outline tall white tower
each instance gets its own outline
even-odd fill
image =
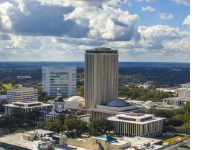
[[[113,100],[118,99],[118,51],[116,50],[111,50],[111,48],[96,48],[92,50],[86,50],[85,57],[85,66],[84,70],[85,76],[84,90],[85,94],[85,105],[86,109],[92,108],[96,108],[97,103],[98,104],[105,104]]]

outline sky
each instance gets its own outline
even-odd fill
[[[0,61],[84,61],[84,54],[86,49],[93,49],[97,47],[108,47],[119,51],[119,61],[144,62],[190,62],[190,0],[0,0]]]

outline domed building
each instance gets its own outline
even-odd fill
[[[114,100],[107,103],[106,106],[115,107],[122,107],[129,106],[129,105],[122,101],[117,99],[118,100]]]
[[[156,107],[157,104],[156,104],[150,100],[146,102],[142,105],[148,109],[152,109],[152,108]]]
[[[136,107],[134,106],[136,105],[131,105],[124,102],[120,100],[116,99],[117,100],[113,100],[104,105],[100,105],[100,104],[95,107],[97,108],[93,108],[89,109],[91,110],[91,115],[93,120],[97,120],[102,118],[106,118],[114,115],[124,113],[128,111],[134,111]]]
[[[83,97],[79,96],[73,96],[67,99],[64,99],[65,103],[65,105],[69,108],[81,108],[85,107],[85,99]]]
[[[56,110],[60,112],[66,110],[66,107],[63,105],[65,104],[62,97],[61,98],[61,93],[60,90],[57,94],[57,96],[54,100],[53,105],[53,110]]]
[[[58,115],[62,113],[63,114],[65,114],[66,119],[69,114],[70,114],[71,110],[66,107],[65,108],[65,103],[62,97],[61,98],[61,94],[60,90],[57,94],[57,97],[53,99],[55,100],[50,100],[52,101],[48,103],[50,103],[54,106],[53,107],[52,109],[42,109],[41,111],[44,121],[48,121],[51,120],[55,121]]]

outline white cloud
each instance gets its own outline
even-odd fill
[[[140,41],[135,41],[132,39],[129,41],[124,41],[120,42],[114,41],[116,42],[110,42],[109,45],[110,47],[123,48],[125,49],[138,48],[138,51],[142,50],[142,51],[146,50],[144,51],[162,51],[165,47],[164,43],[165,44],[174,41],[179,41],[183,39],[188,38],[189,40],[190,32],[188,31],[179,31],[179,28],[173,28],[168,26],[162,25],[158,25],[149,27],[144,26],[140,26],[138,27],[138,31],[140,34]],[[108,45],[103,44],[106,46]]]
[[[182,24],[185,25],[190,25],[190,15],[188,15],[187,18],[185,18]]]
[[[146,6],[148,7],[141,7],[142,11],[156,11],[156,9],[150,6]]]
[[[169,26],[159,25],[149,27],[143,26],[135,27],[139,20],[140,19],[138,14],[131,14],[127,11],[122,11],[119,6],[129,5],[128,0],[110,0],[92,1],[56,0],[11,0],[8,2],[0,2],[0,60],[4,61],[5,60],[29,60],[58,61],[63,60],[67,61],[84,60],[84,50],[96,47],[110,47],[119,50],[120,56],[120,60],[133,61],[133,57],[135,61],[177,61],[188,60],[189,56],[189,32],[185,31],[179,31],[179,28],[173,28]],[[164,18],[172,18],[172,14],[166,14]],[[148,11],[155,9],[149,6],[143,9],[150,10]],[[173,56],[169,55],[173,52]]]
[[[169,13],[167,17],[167,13],[159,13],[159,17],[163,19],[170,19],[174,18],[174,15],[170,13],[170,15]]]
[[[142,2],[143,1],[152,2],[159,1],[157,0],[136,0],[134,1]]]
[[[177,3],[181,3],[187,6],[190,6],[190,0],[172,0],[175,1]]]
[[[81,24],[84,24],[85,19],[89,20],[89,24],[90,30],[88,34],[88,37],[94,39],[115,40],[122,40],[120,41],[126,40],[130,40],[134,36],[137,40],[139,35],[138,34],[136,30],[135,31],[134,26],[139,20],[139,19],[138,15],[130,15],[128,11],[123,12],[121,9],[115,9],[106,5],[102,5],[102,9],[97,9],[94,7],[76,7],[74,11],[64,16],[64,20],[68,20],[73,19],[77,21]]]
[[[6,2],[4,3],[0,3],[1,12],[0,32],[5,33],[13,33],[18,35],[41,36],[57,36],[61,37],[82,38],[84,37],[91,38],[109,40],[130,40],[134,36],[137,40],[139,35],[134,27],[139,20],[138,14],[132,15],[127,11],[123,11],[119,8],[115,8],[116,6],[128,4],[126,0],[115,0],[107,1],[101,0],[101,5],[97,7],[97,5],[93,5],[87,1],[74,1],[70,0],[66,2],[65,0],[60,0],[56,1],[52,0],[24,1],[15,0],[15,3],[11,1],[11,3]],[[87,4],[89,5],[83,5],[83,3]]]
[[[106,4],[113,7],[121,6],[125,6],[126,5],[130,6],[130,3],[128,3],[128,0],[34,0],[37,1],[41,2],[41,5],[54,5],[67,7],[71,6],[75,7],[92,6],[100,6],[104,4]]]

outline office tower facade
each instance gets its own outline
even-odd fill
[[[85,66],[84,71],[85,81],[84,85],[85,101],[85,109],[96,108],[97,103],[98,104],[106,104],[111,101],[117,99],[118,99],[118,51],[116,50],[111,50],[111,48],[96,48],[92,50],[86,50],[85,57]]]
[[[59,91],[63,94],[60,96],[65,96],[69,97],[76,94],[76,67],[74,66],[43,66],[42,69],[42,91],[43,91],[47,92],[48,96],[57,96],[57,92]]]
[[[38,94],[37,89],[33,89],[33,87],[27,87],[29,88],[23,87],[19,87],[17,88],[12,88],[11,90],[7,90],[7,99],[8,103],[17,102],[32,101],[37,101],[38,99]]]

